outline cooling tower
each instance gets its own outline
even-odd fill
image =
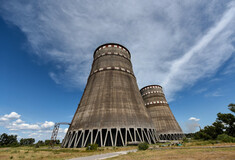
[[[176,140],[181,139],[184,135],[179,125],[171,111],[171,110],[167,102],[161,86],[157,85],[150,85],[145,87],[140,90],[142,96],[146,107],[154,124],[160,139],[161,140]]]
[[[144,102],[138,88],[135,76],[133,72],[130,52],[123,46],[118,44],[110,43],[102,45],[95,50],[94,54],[92,67],[84,92],[70,126],[62,143],[62,147],[66,147],[70,148],[75,147],[84,147],[90,144],[96,143],[100,146],[124,146],[128,144],[141,142],[145,141],[149,143],[155,143],[158,137],[153,123],[144,104]]]

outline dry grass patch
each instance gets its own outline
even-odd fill
[[[46,147],[43,148],[26,147],[9,148],[11,147],[7,148],[0,148],[0,160],[12,160],[10,159],[17,160],[39,160],[37,159],[44,160],[60,160],[78,157],[81,157],[93,155],[107,153],[125,150],[129,150],[137,148],[138,147],[104,147],[100,148],[96,151],[85,151],[85,148],[65,149],[67,148],[50,149]]]
[[[231,148],[217,148],[193,149],[181,149],[161,150],[155,150],[139,151],[135,153],[129,153],[129,154],[113,158],[109,159],[116,160],[144,160],[169,160],[183,160],[187,159],[190,160],[207,160],[211,159],[222,160],[234,160],[235,154],[235,147]]]

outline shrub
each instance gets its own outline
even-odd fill
[[[201,130],[197,132],[196,132],[194,136],[194,139],[199,139],[208,140],[213,138],[202,130]]]
[[[190,142],[189,141],[187,137],[184,137],[183,140],[184,143]]]
[[[45,145],[58,144],[60,144],[60,140],[54,140],[56,141],[52,140],[44,140],[46,141],[42,144]]]
[[[41,140],[40,140],[36,143],[40,146],[44,146],[46,144]]]
[[[86,148],[87,151],[93,151],[98,149],[98,144],[89,144]]]
[[[226,134],[222,134],[217,136],[217,140],[219,140],[223,142],[235,142],[235,138]]]
[[[149,144],[145,142],[144,143],[140,143],[138,146],[138,150],[147,150],[149,148]]]
[[[40,147],[38,143],[36,145],[35,143],[35,148],[39,148]]]

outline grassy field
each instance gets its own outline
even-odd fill
[[[211,141],[191,141],[193,142],[184,143],[180,148],[184,149],[167,149],[167,147],[158,147],[163,144],[153,145],[149,146],[154,150],[139,151],[125,155],[114,158],[112,159],[120,159],[133,160],[131,159],[140,160],[145,159],[149,160],[158,159],[235,159],[235,147],[231,148],[202,148],[204,149],[199,148],[187,149],[187,147],[192,147],[197,146],[195,147],[206,146],[218,146],[235,145],[235,143],[218,143]],[[57,147],[57,149],[50,149],[44,146],[39,148],[31,147],[15,147],[0,148],[0,160],[7,160],[11,159],[16,160],[38,160],[36,159],[45,160],[59,160],[93,155],[119,151],[126,150],[136,149],[136,146],[128,147],[103,147],[98,149],[98,151],[85,151],[85,148],[79,149],[66,149]],[[157,148],[161,148],[161,150],[156,150]]]
[[[129,153],[126,155],[119,156],[114,158],[110,158],[109,160],[234,160],[235,158],[235,149],[234,147],[232,148],[216,148],[196,149],[181,149],[161,150],[154,150],[138,151],[135,153]]]
[[[71,158],[88,156],[97,154],[101,154],[105,153],[114,152],[133,149],[138,147],[104,147],[100,148],[96,151],[85,151],[85,148],[79,149],[68,149],[62,148],[54,149],[50,149],[47,147],[33,148],[35,147],[10,147],[6,148],[0,148],[0,160],[11,160],[9,159],[18,160],[62,160]]]

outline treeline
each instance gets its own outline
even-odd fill
[[[216,121],[211,125],[206,126],[202,129],[199,131],[195,133],[192,133],[186,134],[187,139],[188,138],[198,139],[207,140],[220,140],[226,142],[235,142],[235,115],[234,117],[235,109],[235,104],[230,104],[229,103],[228,108],[232,113],[219,113],[218,112]]]
[[[9,135],[5,133],[4,133],[0,135],[0,147],[10,147],[27,146],[34,146],[32,145],[39,146],[46,146],[51,144],[51,140],[46,140],[44,141],[40,140],[36,143],[35,144],[35,139],[33,138],[24,138],[20,139],[20,141],[17,140],[17,135]],[[60,140],[57,140],[53,143],[56,144],[60,144]]]

